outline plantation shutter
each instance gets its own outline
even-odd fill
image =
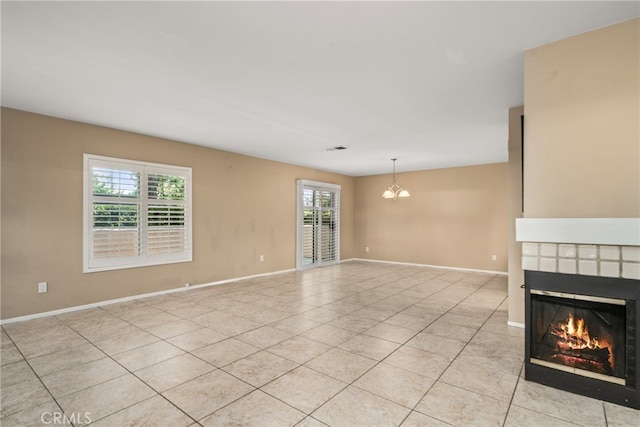
[[[185,168],[109,158],[99,156],[85,155],[85,243],[84,268],[85,272],[178,262],[191,261],[191,169]]]
[[[306,187],[304,190],[303,203],[303,256],[305,264],[315,263],[318,259],[317,247],[318,235],[318,214],[317,210],[318,204],[317,191]]]
[[[336,230],[338,225],[337,220],[337,200],[336,193],[332,191],[321,191],[321,227],[322,261],[331,261],[336,259],[337,235]]]
[[[183,252],[190,245],[186,219],[187,211],[185,192],[185,177],[158,171],[147,174],[148,182],[147,229],[147,250],[149,254],[167,254]]]
[[[339,186],[331,184],[326,184],[303,180],[298,180],[298,189],[297,268],[302,269],[323,265],[338,263],[340,258],[339,247]]]
[[[138,257],[141,249],[139,236],[140,224],[140,204],[139,195],[141,170],[133,167],[124,168],[120,165],[109,162],[102,162],[92,165],[92,175],[93,189],[92,206],[93,228],[92,232],[93,246],[93,258],[98,259]]]

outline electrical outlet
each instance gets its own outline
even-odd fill
[[[190,287],[190,283],[188,281],[185,285],[185,287]]]
[[[369,252],[369,248],[368,245],[365,249],[366,252]]]
[[[47,282],[42,282],[38,283],[38,292],[41,293],[46,293],[48,290],[48,286]]]
[[[260,258],[260,262],[263,262],[264,260],[264,255],[260,255],[259,260]]]
[[[492,255],[492,261],[496,261],[497,260],[497,256],[496,255]]]

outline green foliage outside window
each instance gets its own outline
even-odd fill
[[[114,198],[113,202],[109,201],[93,202],[93,228],[114,227],[139,227],[140,206],[138,202],[140,190],[140,174],[136,172],[98,168],[93,169],[93,192],[95,196]],[[183,177],[149,174],[147,181],[147,193],[149,202],[148,211],[148,226],[152,227],[163,226],[184,226],[185,207],[180,204],[153,204],[153,200],[178,201],[182,202],[185,198],[185,181]]]

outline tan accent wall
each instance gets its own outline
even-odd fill
[[[524,91],[526,124],[525,129],[525,207],[524,216],[533,218],[556,217],[640,217],[640,19],[635,19],[526,51]]]
[[[524,272],[521,266],[522,245],[516,241],[515,224],[515,219],[522,217],[523,198],[522,183],[522,122],[521,118],[524,113],[524,107],[515,107],[510,109],[508,114],[509,126],[509,136],[508,147],[509,155],[508,178],[509,233],[508,254],[508,321],[516,323],[524,324],[524,290],[520,287],[524,282]]]
[[[508,224],[507,191],[508,163],[495,164],[421,171],[397,174],[398,183],[410,190],[411,198],[394,200],[381,198],[384,190],[391,184],[392,174],[355,178],[355,224],[356,234],[354,254],[359,258],[507,272]],[[492,255],[496,255],[496,261],[492,261]]]
[[[341,185],[341,259],[354,258],[354,178],[132,133],[8,109],[2,109],[2,212],[1,224],[2,232],[1,315],[3,319],[151,292],[183,287],[186,282],[197,284],[295,268],[296,200],[296,179],[307,179]],[[83,153],[87,153],[189,167],[193,168],[193,262],[82,274],[82,215]],[[49,293],[37,294],[37,283],[48,281]],[[264,262],[259,261],[259,254],[264,254]]]

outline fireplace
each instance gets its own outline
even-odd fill
[[[533,271],[525,271],[525,379],[532,381],[633,408],[640,409],[640,391],[638,387],[640,364],[638,352],[639,326],[638,306],[640,298],[640,281],[631,279],[603,277]]]
[[[627,374],[626,369],[626,299],[595,298],[590,296],[543,291],[532,289],[531,294],[532,326],[531,331],[531,363],[616,383],[626,385]]]

